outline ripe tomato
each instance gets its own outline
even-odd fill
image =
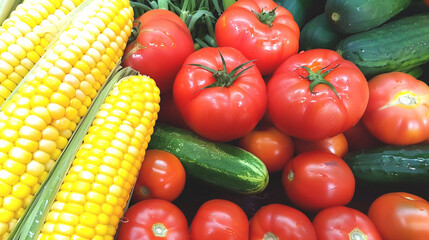
[[[317,235],[317,240],[334,240],[355,239],[382,240],[382,239],[376,227],[369,217],[363,213],[353,208],[341,206],[332,207],[326,208],[317,213],[313,220],[313,225]]]
[[[294,153],[293,142],[291,138],[278,130],[273,126],[266,124],[268,125],[259,126],[252,130],[250,133],[239,139],[238,146],[252,153],[259,158],[260,158],[267,168],[268,172],[273,173],[282,170],[287,161],[292,158]]]
[[[369,218],[373,221],[383,239],[386,240],[403,240],[407,239],[418,240],[425,240],[429,239],[429,202],[422,198],[413,194],[402,192],[390,192],[380,196],[370,205],[368,213]]]
[[[200,49],[192,54],[188,57],[177,75],[174,83],[173,92],[174,100],[186,124],[196,133],[210,140],[217,141],[229,141],[237,139],[248,133],[255,127],[266,111],[266,85],[260,73],[256,67],[251,67],[250,63],[244,64],[249,61],[236,49],[228,47],[218,48],[207,48]],[[214,72],[207,70],[206,67],[213,69]],[[199,64],[204,66],[197,66],[192,64]],[[241,68],[247,68],[245,71]]]
[[[271,0],[241,0],[234,3],[226,9],[218,19],[215,26],[215,36],[218,46],[222,47],[226,46],[235,48],[239,50],[249,59],[257,59],[256,65],[264,76],[273,73],[278,66],[288,57],[298,52],[300,30],[292,15],[288,10]]]
[[[158,87],[162,93],[166,92],[172,88],[175,76],[181,67],[186,57],[190,55],[194,50],[193,39],[188,29],[182,20],[177,15],[170,11],[162,9],[156,9],[146,12],[135,20],[141,22],[137,39],[127,45],[124,54],[122,66],[128,66],[140,72],[140,74],[147,75],[154,79]]]
[[[340,133],[335,136],[326,138],[321,140],[306,140],[295,138],[293,139],[293,143],[295,147],[295,153],[298,154],[305,152],[316,150],[320,150],[329,152],[335,154],[340,157],[343,157],[348,151],[348,143],[346,138],[343,133]]]
[[[161,99],[160,104],[160,109],[158,115],[158,119],[157,121],[169,124],[175,126],[180,127],[185,129],[188,128],[181,115],[177,107],[173,97],[172,91],[171,91],[161,94],[160,99]]]
[[[268,83],[268,111],[272,121],[278,129],[293,137],[308,140],[319,140],[334,136],[347,130],[359,121],[365,110],[369,95],[368,85],[365,77],[356,65],[342,58],[337,52],[327,49],[314,49],[304,51],[289,58],[277,69]]]
[[[282,204],[269,204],[259,209],[254,215],[250,221],[250,236],[249,240],[274,239],[303,240],[316,240],[316,234],[313,225],[307,216],[299,210]]]
[[[378,139],[386,144],[395,145],[408,145],[422,142],[429,138],[429,87],[425,82],[418,80],[409,74],[400,72],[388,72],[390,73],[379,74],[368,81],[369,87],[369,99],[368,106],[363,116],[362,120],[369,131]]]
[[[131,206],[125,213],[123,220],[118,229],[116,240],[153,240],[157,239],[174,240],[188,240],[190,239],[187,219],[180,209],[170,202],[162,199],[147,199],[139,202]]]
[[[368,130],[363,123],[362,118],[359,122],[352,127],[347,130],[343,133],[347,140],[348,148],[349,151],[354,151],[363,149],[367,149],[375,147],[380,146],[382,143],[371,134]]]
[[[325,208],[340,205],[344,205],[350,202],[354,195],[355,187],[355,179],[351,170],[347,164],[342,159],[336,155],[328,152],[318,151],[313,151],[300,154],[288,161],[282,173],[282,183],[286,193],[291,202],[300,208],[309,211],[318,211]]]
[[[248,240],[249,230],[249,222],[247,216],[240,206],[228,200],[220,199],[212,199],[203,203],[197,211],[192,221],[190,229],[191,239],[194,240]]]
[[[171,21],[175,23],[180,27],[185,30],[187,30],[188,29],[184,21],[173,12],[165,9],[154,9],[146,12],[142,15],[137,18],[136,21],[140,22],[140,25],[144,25],[148,22],[150,21],[166,19]]]
[[[185,169],[179,159],[174,155],[166,151],[155,149],[146,150],[146,154],[143,162],[141,166],[139,175],[135,185],[132,197],[133,202],[137,202],[145,199],[154,198],[163,199],[169,201],[175,200],[181,193],[185,185],[186,177]]]

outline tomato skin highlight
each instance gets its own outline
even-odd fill
[[[277,129],[273,126],[268,124],[264,126],[258,126],[248,134],[243,137],[239,139],[238,146],[252,153],[263,161],[269,173],[273,173],[282,170],[287,161],[293,157],[294,153],[293,141],[289,136],[284,134]]]
[[[313,220],[313,225],[317,235],[317,240],[334,240],[355,239],[382,240],[382,239],[375,225],[367,215],[355,209],[344,206],[336,206],[332,207],[326,208],[317,213]],[[355,238],[351,238],[354,234]]]
[[[345,131],[357,123],[364,113],[369,97],[368,84],[364,75],[355,64],[342,58],[337,52],[327,49],[311,49],[292,56],[282,63],[269,80],[267,85],[268,93],[268,111],[272,121],[278,129],[291,136],[306,140],[319,140],[334,136]],[[330,71],[323,79],[332,85],[338,95],[326,84],[318,84],[310,91],[311,80],[307,79],[309,72],[302,67],[307,67],[313,72],[321,71],[322,75],[325,71]]]
[[[184,61],[194,50],[193,40],[190,32],[183,21],[175,14],[170,11],[162,9],[156,9],[146,12],[135,20],[141,22],[139,33],[136,40],[129,44],[124,51],[123,66],[133,68],[141,74],[146,75],[154,79],[162,94],[172,89],[175,76],[180,69]]]
[[[217,240],[221,239],[226,240],[248,240],[249,230],[249,222],[247,216],[242,208],[232,201],[221,199],[212,199],[203,203],[199,208],[191,223],[190,232],[192,240]]]
[[[255,63],[263,76],[273,73],[278,66],[288,57],[298,52],[300,30],[292,15],[288,10],[271,0],[240,0],[228,7],[222,14],[217,21],[215,27],[215,36],[218,47],[233,47],[241,51],[249,60],[258,59]],[[260,21],[256,13],[260,13],[264,11],[269,12],[275,9],[275,17],[272,22],[271,26]]]
[[[369,85],[369,102],[362,119],[369,132],[383,143],[394,145],[409,145],[422,142],[429,138],[429,87],[425,82],[418,80],[409,74],[400,72],[388,72],[390,73],[380,74],[372,78],[368,81]]]
[[[154,149],[150,149],[146,151],[144,160],[141,166],[139,175],[136,182],[132,197],[133,202],[137,202],[145,199],[154,198],[163,199],[169,201],[173,201],[180,195],[184,188],[186,179],[186,175],[185,170],[179,159],[171,153],[162,150]]]
[[[281,204],[270,204],[262,207],[256,212],[250,221],[250,236],[249,240],[257,240],[266,239],[267,235],[275,236],[279,239],[298,240],[316,240],[316,234],[313,225],[307,216],[297,209]]]
[[[190,55],[186,60],[176,77],[173,88],[173,95],[175,103],[185,122],[192,130],[201,136],[213,141],[229,141],[237,139],[250,132],[258,123],[265,113],[267,104],[266,87],[265,83],[259,71],[256,67],[252,67],[244,71],[230,86],[222,86],[203,88],[217,82],[212,72],[197,66],[189,64],[200,64],[215,70],[219,70],[223,68],[222,60],[219,53],[224,57],[228,74],[236,67],[249,61],[236,49],[228,47],[216,48],[207,47],[199,50]],[[251,66],[250,62],[241,69]]]
[[[378,229],[383,240],[401,240],[405,239],[422,240],[429,239],[429,202],[426,200],[416,195],[404,192],[390,192],[382,195],[373,201],[368,210],[368,215]]]
[[[288,161],[282,173],[282,183],[287,196],[298,208],[308,211],[315,212],[325,208],[340,205],[345,205],[351,201],[354,195],[355,187],[355,179],[351,170],[344,160],[332,153],[321,151],[311,151],[300,154]]]
[[[139,202],[131,206],[126,212],[124,216],[125,221],[122,222],[118,229],[117,240],[127,240],[131,239],[136,240],[153,240],[157,239],[174,240],[188,240],[190,239],[187,220],[185,216],[177,206],[168,201],[160,199],[148,199]],[[161,238],[154,235],[154,225],[159,229],[163,229],[165,233],[165,236]]]

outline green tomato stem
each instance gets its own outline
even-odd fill
[[[321,72],[329,66],[329,65],[325,67],[322,68],[316,72],[314,72],[309,68],[305,66],[301,67],[304,69],[308,72],[308,76],[303,78],[310,80],[311,83],[309,87],[309,89],[311,93],[315,93],[313,90],[315,86],[319,84],[323,84],[328,85],[338,98],[339,96],[334,86],[323,78],[330,72],[339,66],[339,64],[329,69],[323,72]]]

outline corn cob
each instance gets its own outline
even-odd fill
[[[84,1],[82,0],[47,0],[41,1],[29,0],[25,0],[12,11],[9,18],[5,20],[0,28],[0,106],[33,67],[37,61],[41,58],[50,42],[54,39],[56,33],[52,29],[58,30],[58,23],[68,14]]]
[[[82,118],[86,113],[92,101],[112,70],[117,64],[121,57],[132,28],[133,13],[128,0],[94,0],[80,12],[66,30],[62,33],[19,86],[12,96],[1,106],[0,113],[0,239],[6,238],[34,196],[40,185],[46,177]]]
[[[86,135],[66,176],[42,228],[38,240],[59,239],[113,239],[119,222],[125,208],[132,189],[134,185],[158,116],[160,96],[159,91],[153,79],[145,76],[131,76],[120,81],[112,90],[102,105]]]

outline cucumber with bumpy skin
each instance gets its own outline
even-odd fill
[[[372,184],[420,184],[429,183],[429,142],[405,146],[384,146],[376,148],[357,151],[348,153],[344,158],[354,174],[356,180]]]
[[[367,31],[350,35],[339,42],[335,50],[346,59],[355,63],[365,75],[369,76],[392,71],[404,71],[423,64],[429,61],[429,13],[425,13],[401,18],[384,24],[374,29]]]
[[[255,194],[261,192],[266,188],[269,178],[268,172],[263,162],[253,154],[228,143],[214,142],[207,140],[188,130],[161,123],[156,123],[148,148],[153,149],[160,149],[171,153],[180,159],[183,165],[187,174],[195,178],[224,189],[243,194]]]

